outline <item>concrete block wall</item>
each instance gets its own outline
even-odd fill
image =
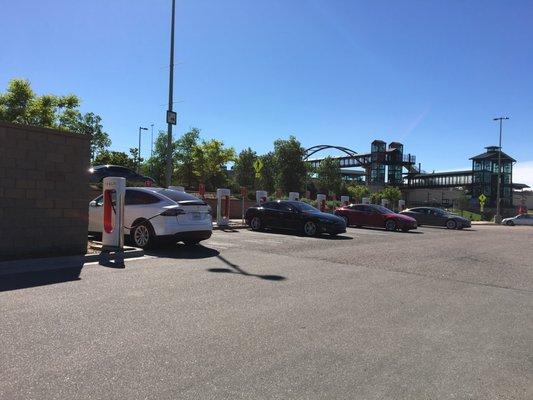
[[[86,136],[43,128],[0,122],[0,260],[35,257],[85,254],[87,247],[88,204],[87,200],[89,183],[88,170],[90,163],[90,139]]]

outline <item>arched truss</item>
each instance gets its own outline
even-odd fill
[[[350,157],[357,157],[357,152],[354,151],[345,147],[340,146],[328,145],[317,145],[306,149],[305,154],[304,161],[309,159],[309,157],[318,152],[328,149],[336,149],[343,152]]]

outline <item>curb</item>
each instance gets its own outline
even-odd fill
[[[29,259],[13,260],[0,262],[0,275],[16,274],[21,273],[41,271],[74,268],[82,268],[85,263],[99,261],[100,254],[87,254],[83,255],[79,255],[58,257],[39,258]],[[144,250],[133,247],[124,247],[124,259],[140,257],[144,256]]]

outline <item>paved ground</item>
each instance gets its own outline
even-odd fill
[[[478,226],[471,230],[453,232],[435,228],[420,228],[417,233],[402,234],[369,229],[349,229],[349,233],[335,239],[304,238],[292,235],[246,231],[218,232],[203,246],[190,251],[182,247],[159,250],[153,258],[128,261],[125,270],[86,265],[80,274],[49,273],[22,278],[4,278],[0,284],[0,399],[451,399],[533,399],[533,228],[523,227]]]

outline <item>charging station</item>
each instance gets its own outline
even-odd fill
[[[398,199],[398,207],[399,211],[403,211],[405,208],[406,204],[405,200],[400,199],[399,201]]]
[[[362,204],[368,205],[369,203],[370,205],[370,198],[366,197],[363,197],[362,200]]]
[[[124,266],[124,204],[126,183],[126,179],[122,177],[107,177],[103,179],[103,209],[102,251],[100,257],[100,264],[109,263],[113,257],[116,266]]]
[[[267,200],[267,192],[262,190],[257,190],[256,193],[256,201],[259,206],[266,202]]]
[[[289,192],[289,200],[294,201],[299,201],[299,193],[297,192]]]
[[[341,196],[341,202],[343,206],[345,206],[349,204],[349,196]]]
[[[381,205],[384,207],[388,207],[390,203],[388,199],[382,199],[381,201]]]
[[[218,226],[228,226],[230,219],[230,193],[231,195],[230,189],[220,188],[217,191],[217,222]]]
[[[325,211],[326,207],[326,202],[327,196],[324,194],[317,194],[317,207],[321,212]]]

